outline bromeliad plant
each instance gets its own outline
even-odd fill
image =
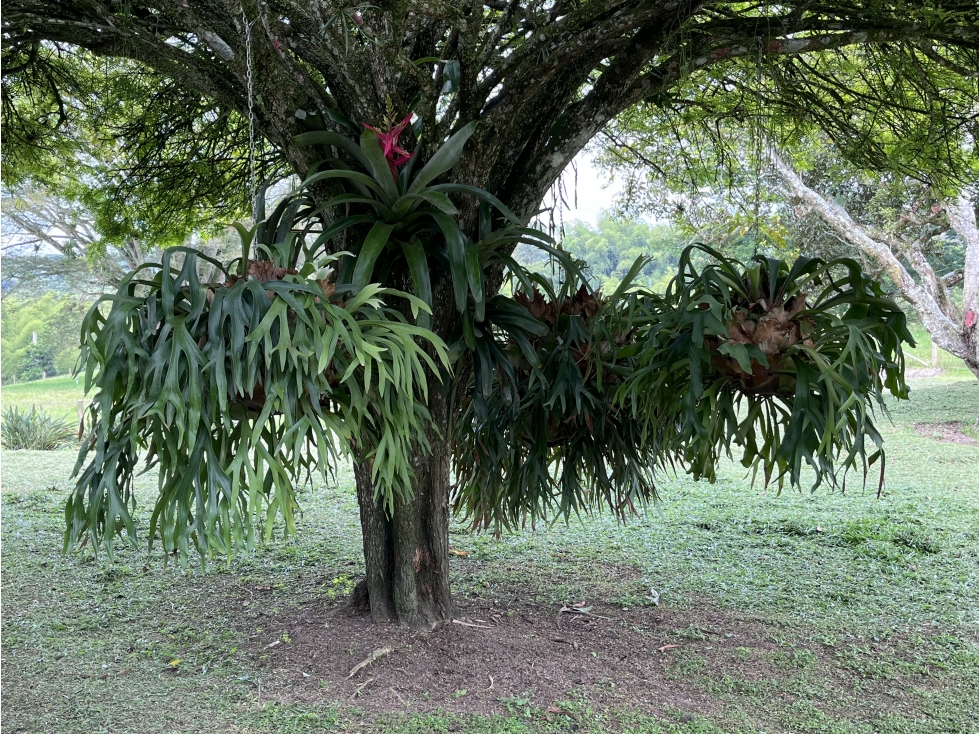
[[[420,170],[415,170],[416,159],[398,145],[398,138],[407,124],[407,117],[391,130],[381,134],[369,126],[360,136],[359,143],[336,132],[314,131],[298,136],[297,143],[342,153],[345,158],[327,155],[303,184],[303,190],[330,182],[346,189],[309,214],[311,221],[327,211],[356,209],[354,213],[342,215],[319,235],[307,252],[314,257],[347,230],[367,233],[348,242],[344,248],[352,257],[342,257],[336,278],[336,284],[362,287],[372,282],[383,283],[404,264],[410,273],[414,294],[432,306],[432,265],[437,263],[447,268],[451,276],[455,307],[462,313],[470,309],[477,322],[484,319],[487,299],[486,268],[490,260],[516,266],[507,252],[520,241],[547,247],[548,238],[536,229],[530,228],[497,198],[477,187],[456,183],[432,183],[458,162],[465,144],[474,131],[476,123],[467,124],[445,142]],[[477,238],[475,242],[461,230],[457,219],[459,211],[448,195],[472,195],[481,201]],[[418,325],[431,329],[431,312],[421,313]],[[504,227],[494,227],[494,220],[502,216]]]

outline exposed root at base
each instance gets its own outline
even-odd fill
[[[368,586],[366,579],[361,579],[354,588],[349,597],[347,607],[348,612],[352,614],[362,614],[370,612],[370,602]]]

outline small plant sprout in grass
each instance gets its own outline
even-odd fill
[[[502,697],[498,700],[506,709],[510,713],[518,715],[525,718],[530,718],[533,714],[532,703],[533,693],[530,691],[524,691],[520,694],[516,694],[506,697]]]

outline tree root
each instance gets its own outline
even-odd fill
[[[356,585],[350,595],[347,602],[347,611],[351,614],[360,614],[369,613],[371,608],[368,587],[366,579],[361,579]]]

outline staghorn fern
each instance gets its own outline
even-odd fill
[[[303,275],[274,261],[249,262],[245,278],[237,278],[212,261],[227,277],[224,285],[201,283],[196,275],[200,252],[175,247],[165,252],[162,263],[145,265],[125,279],[117,294],[106,296],[90,311],[83,325],[82,359],[86,366],[86,388],[98,386],[92,408],[94,429],[76,464],[77,486],[66,507],[66,551],[89,539],[112,558],[112,539],[118,525],[135,541],[133,478],[143,453],[148,466],[159,467],[159,492],[149,526],[150,543],[158,531],[165,551],[186,562],[193,548],[204,557],[253,547],[257,539],[271,534],[275,518],[282,516],[287,532],[294,530],[295,485],[314,469],[328,473],[353,442],[362,460],[372,463],[376,489],[389,507],[396,493],[411,493],[410,449],[426,422],[426,369],[437,373],[448,365],[446,348],[435,335],[406,322],[399,312],[385,307],[382,299],[392,295],[409,299],[416,309],[427,308],[419,299],[374,285],[338,292],[314,275],[327,261],[308,264]],[[177,253],[184,255],[182,267],[173,263]],[[421,347],[426,343],[436,356],[435,360]]]
[[[243,255],[227,267],[190,248],[168,249],[161,264],[144,265],[90,311],[83,326],[82,364],[86,367],[86,387],[99,386],[92,409],[95,428],[76,465],[77,485],[66,507],[66,552],[90,540],[111,557],[113,537],[123,529],[135,541],[133,478],[143,453],[149,466],[160,466],[160,486],[149,527],[150,543],[159,532],[164,550],[186,563],[193,549],[203,557],[253,547],[259,537],[269,537],[278,516],[292,532],[296,507],[293,485],[315,469],[326,472],[346,453],[371,466],[376,495],[391,513],[396,495],[411,495],[411,452],[426,450],[428,375],[444,378],[449,372],[448,350],[431,330],[431,259],[448,265],[458,310],[485,317],[484,266],[513,261],[504,251],[518,241],[546,241],[543,235],[522,225],[505,206],[484,190],[460,184],[431,184],[457,162],[474,126],[470,124],[451,137],[418,172],[389,166],[374,131],[365,131],[358,141],[324,130],[299,136],[297,144],[320,145],[345,157],[324,159],[294,194],[250,230],[237,223]],[[470,241],[459,228],[449,192],[480,198],[479,242]],[[417,296],[376,285],[403,257]],[[367,235],[334,257],[323,254],[333,238],[358,229]],[[345,191],[319,205],[307,191],[326,179]],[[197,276],[199,259],[207,260],[226,277],[222,285],[202,283]],[[406,309],[388,307],[381,299],[406,298],[416,325],[409,322]],[[506,226],[494,230],[490,206],[501,212]],[[327,264],[337,266],[329,282],[321,274]]]
[[[603,506],[622,516],[656,496],[655,473],[684,467],[697,479],[714,480],[721,457],[740,450],[743,466],[762,469],[764,479],[800,485],[803,462],[812,468],[817,482],[837,483],[840,474],[881,461],[880,483],[884,482],[883,441],[873,422],[874,406],[884,409],[883,390],[906,398],[902,342],[913,343],[903,312],[850,260],[824,261],[802,258],[791,264],[761,257],[744,266],[704,246],[690,246],[681,255],[678,274],[664,296],[629,288],[644,261],[638,260],[619,289],[608,297],[590,292],[575,271],[556,292],[540,279],[514,297],[533,322],[502,321],[485,330],[474,360],[476,365],[453,436],[457,479],[453,507],[469,516],[476,527],[498,529],[575,515]],[[699,251],[714,260],[698,270],[693,259]],[[490,322],[502,308],[491,301]]]
[[[590,291],[578,264],[564,257],[561,261],[568,277],[556,290],[540,276],[524,273],[513,300],[491,301],[474,350],[475,368],[455,426],[453,450],[457,477],[453,508],[469,517],[476,528],[507,528],[585,513],[603,506],[622,517],[655,496],[653,469],[663,458],[652,444],[643,441],[644,420],[615,402],[617,388],[636,363],[628,348],[634,335],[629,313],[636,296],[625,292],[644,261],[637,262],[620,288],[609,297]]]
[[[774,479],[800,485],[803,462],[815,472],[815,487],[824,481],[836,484],[839,471],[863,470],[880,460],[880,487],[884,477],[883,441],[873,422],[874,405],[884,411],[883,389],[900,398],[907,398],[902,341],[914,345],[904,314],[876,282],[863,276],[858,263],[847,258],[830,262],[801,257],[792,264],[761,256],[745,266],[705,246],[690,246],[681,255],[678,274],[662,297],[648,295],[639,301],[636,368],[619,388],[618,403],[628,406],[645,421],[646,441],[659,445],[697,477],[714,481],[720,456],[740,449],[742,465],[763,471],[766,483]],[[692,258],[699,249],[714,260],[698,270]]]

